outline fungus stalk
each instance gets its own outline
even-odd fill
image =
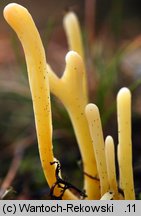
[[[46,63],[46,59],[44,50],[39,34],[33,21],[31,16],[25,8],[15,3],[12,3],[5,7],[4,12],[4,16],[6,20],[9,24],[14,30],[17,34],[22,44],[25,54],[28,72],[29,81],[32,99],[36,126],[37,135],[39,147],[39,151],[42,165],[44,173],[50,187],[56,182],[55,171],[55,166],[53,166],[49,163],[55,161],[53,153],[52,138],[52,122],[51,115],[50,98],[50,94],[48,82],[48,76]],[[64,193],[63,199],[76,199],[76,197],[68,190]],[[60,188],[56,188],[55,193],[57,197],[60,193]]]
[[[74,12],[68,12],[64,17],[63,21],[64,27],[66,34],[68,42],[70,52],[71,50],[76,51],[82,58],[85,63],[84,57],[84,53],[82,40],[81,31],[78,19]],[[84,72],[83,79],[83,86],[85,100],[87,101],[88,104],[88,96],[87,79],[86,72]],[[86,70],[85,67],[84,70]]]
[[[92,143],[88,126],[84,111],[85,111],[85,107],[87,103],[84,94],[83,81],[83,77],[85,72],[84,65],[83,61],[80,55],[73,51],[70,51],[66,56],[66,66],[65,71],[62,78],[58,78],[54,73],[48,64],[49,78],[51,92],[61,100],[68,112],[71,119],[72,123],[76,136],[78,142],[83,164],[84,172],[84,188],[89,199],[99,199],[99,182],[92,177],[97,177],[97,171],[94,153]]]
[[[126,200],[133,200],[135,199],[134,186],[133,178],[132,161],[132,151],[131,132],[131,94],[128,88],[122,88],[119,92],[117,96],[117,105],[118,125],[118,135],[119,139],[118,154],[119,165],[120,175],[120,183],[124,193],[125,199]]]
[[[115,155],[114,142],[112,137],[111,136],[107,136],[105,142],[105,147],[106,163],[107,165],[108,179],[110,187],[110,191],[114,192],[113,199],[119,199],[118,194],[118,190],[116,177],[115,162]]]
[[[49,65],[48,64],[49,80],[51,92],[61,100],[68,112],[72,123],[77,140],[79,147],[82,159],[84,172],[84,188],[89,199],[99,199],[99,183],[93,178],[97,176],[97,171],[94,153],[86,118],[84,114],[85,107],[88,101],[87,79],[84,61],[84,53],[83,49],[81,33],[79,24],[78,20],[76,16],[73,12],[68,12],[65,16],[63,21],[64,27],[66,33],[69,46],[69,50],[71,50],[66,56],[66,66],[65,71],[61,79],[57,77]]]
[[[84,60],[84,53],[82,41],[81,32],[79,22],[77,18],[77,17],[74,12],[68,12],[64,17],[63,21],[64,27],[66,34],[68,42],[69,48],[71,50],[76,51]]]
[[[109,186],[107,170],[106,164],[105,151],[103,135],[101,123],[98,107],[96,105],[92,104],[88,104],[86,107],[86,114],[88,122],[89,127],[94,149],[97,166],[100,182],[101,196],[102,196],[107,192],[109,191]]]

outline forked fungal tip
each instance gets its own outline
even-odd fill
[[[66,54],[66,62],[68,58],[75,56],[77,56],[79,54],[75,51],[72,50],[70,51]]]
[[[68,62],[72,60],[78,60],[78,58],[81,62],[81,58],[79,54],[75,51],[72,50],[67,53],[65,58],[66,62]]]

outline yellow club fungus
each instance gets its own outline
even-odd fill
[[[59,98],[62,102],[66,108],[68,112],[71,119],[76,136],[79,146],[82,158],[84,170],[84,178],[85,176],[84,184],[84,188],[86,191],[87,196],[88,194],[88,199],[99,199],[99,182],[92,177],[97,177],[97,172],[95,158],[91,139],[87,122],[85,115],[85,110],[86,102],[84,94],[83,84],[84,68],[84,64],[80,55],[73,51],[70,51],[66,56],[66,67],[63,75],[60,79],[55,75],[50,66],[48,64],[49,80],[50,84],[51,92]]]
[[[117,106],[118,126],[119,145],[118,150],[118,157],[120,169],[120,180],[121,186],[123,190],[124,194],[126,200],[133,200],[135,199],[134,186],[133,179],[132,160],[132,150],[131,131],[131,94],[129,89],[124,87],[119,92],[117,96]]]
[[[74,12],[68,12],[64,17],[63,21],[64,27],[66,34],[69,47],[69,51],[70,50],[76,51],[82,58],[84,62],[84,53],[82,40],[82,36],[78,19]],[[85,100],[88,102],[88,93],[87,84],[87,80],[86,71],[83,76],[83,87]],[[84,69],[86,70],[85,67]]]
[[[114,193],[113,199],[118,199],[118,189],[116,176],[115,163],[115,151],[113,138],[111,136],[107,136],[105,142],[105,149],[106,161],[107,167],[108,179],[110,187],[110,191],[113,191]]]
[[[14,30],[17,34],[22,44],[25,54],[26,62],[27,64],[29,81],[31,92],[33,104],[35,120],[39,147],[40,156],[43,169],[47,180],[50,187],[56,182],[55,171],[55,166],[49,163],[55,161],[53,153],[52,138],[52,124],[51,115],[50,98],[50,94],[48,81],[48,77],[45,54],[43,46],[38,32],[31,16],[27,10],[23,7],[14,3],[12,3],[5,7],[4,12],[4,16],[6,20],[9,24]],[[63,199],[74,199],[76,198],[71,192],[67,190],[64,195]],[[60,188],[56,188],[55,192],[58,197],[60,193]]]
[[[94,149],[96,160],[98,172],[100,180],[100,182],[101,196],[102,196],[109,190],[109,186],[107,170],[106,163],[105,152],[104,145],[104,141],[102,129],[100,116],[98,108],[95,104],[88,104],[86,107],[86,114],[89,126],[90,131]]]
[[[64,17],[63,22],[65,31],[67,36],[69,47],[69,49],[75,51],[84,59],[84,52],[83,48],[81,32],[79,22],[77,18],[77,17],[74,12],[68,12]]]
[[[80,29],[76,15],[70,12],[64,16],[64,27],[66,32],[70,50],[66,56],[66,66],[63,74],[61,78],[57,77],[57,76],[46,61],[45,53],[39,34],[31,16],[25,8],[15,3],[12,3],[4,8],[4,17],[17,34],[22,44],[24,51],[27,65],[29,81],[33,105],[40,156],[44,174],[51,189],[54,186],[57,180],[56,171],[60,169],[60,164],[55,158],[53,153],[52,136],[52,123],[50,99],[50,91],[61,100],[68,112],[72,123],[79,147],[83,163],[84,179],[84,188],[86,191],[87,199],[98,199],[105,200],[126,198],[125,199],[135,199],[132,165],[131,121],[131,94],[128,88],[122,88],[119,92],[117,98],[117,109],[119,138],[118,151],[119,175],[120,173],[119,186],[123,191],[124,197],[121,196],[118,190],[118,182],[116,178],[114,144],[112,137],[108,136],[104,142],[102,127],[99,111],[97,106],[93,104],[88,104],[86,74],[84,60],[84,54]],[[79,199],[68,188],[64,193],[62,199]],[[54,193],[58,198],[63,189],[56,187]],[[61,177],[60,172],[58,177]]]

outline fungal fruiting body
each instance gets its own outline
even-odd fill
[[[108,199],[112,196],[112,199],[117,199],[134,200],[135,198],[132,162],[132,153],[131,130],[131,93],[129,89],[124,87],[119,90],[117,97],[117,108],[118,130],[118,159],[120,179],[119,180],[119,187],[118,182],[116,178],[115,164],[114,143],[113,138],[110,136],[107,137],[105,141],[105,146],[103,143],[103,137],[100,119],[98,107],[93,104],[88,104],[86,107],[86,114],[88,122],[93,143],[96,160],[100,181],[101,193],[102,199]],[[120,192],[120,190],[123,192],[123,196]],[[118,187],[121,188],[119,191]]]
[[[32,99],[34,112],[38,142],[39,146],[39,150],[42,166],[47,180],[50,187],[53,185],[56,180],[55,174],[56,166],[53,166],[49,163],[56,160],[53,155],[52,136],[52,124],[51,115],[50,96],[48,76],[46,63],[46,59],[44,50],[39,34],[30,14],[25,8],[15,3],[12,3],[5,7],[4,12],[4,16],[6,20],[9,24],[14,30],[17,34],[22,44],[25,54],[28,72],[29,81]],[[67,190],[64,195],[64,199],[74,199],[76,198],[71,192]],[[60,188],[56,188],[55,193],[57,197],[60,193]]]
[[[27,65],[29,82],[33,104],[34,113],[39,149],[40,157],[44,173],[48,183],[53,192],[53,196],[59,199],[60,196],[63,199],[79,199],[68,188],[76,188],[62,180],[60,172],[60,164],[55,158],[53,153],[52,136],[52,123],[50,99],[50,91],[61,100],[68,112],[71,120],[78,143],[83,163],[84,181],[84,188],[86,191],[87,199],[113,199],[121,199],[121,196],[118,191],[118,183],[116,177],[115,163],[114,142],[112,137],[108,136],[104,142],[102,127],[99,110],[95,104],[88,104],[87,83],[85,66],[84,61],[84,55],[80,30],[78,21],[76,16],[72,13],[67,14],[64,19],[64,23],[65,29],[68,39],[70,50],[66,56],[66,65],[65,70],[61,78],[58,78],[50,66],[46,61],[45,53],[39,34],[31,16],[25,8],[15,3],[12,3],[4,8],[4,17],[17,34],[22,44],[24,51]],[[120,186],[123,191],[124,197],[126,199],[135,199],[133,180],[132,161],[131,124],[131,94],[128,88],[122,88],[119,92],[117,98],[118,127],[119,133],[118,156],[120,178]],[[62,189],[67,189],[62,192]],[[81,193],[85,196],[85,193]]]
[[[120,180],[121,188],[123,189],[126,201],[127,200],[133,200],[135,199],[134,186],[133,179],[132,160],[132,150],[131,131],[131,94],[129,89],[124,87],[119,92],[117,96],[117,106],[118,126],[118,136],[119,134],[118,158],[120,170]]]

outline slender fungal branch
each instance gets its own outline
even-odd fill
[[[121,170],[121,166],[120,161],[121,163],[120,155],[121,157],[120,152],[120,146],[118,143],[117,150],[117,156],[119,169],[119,189],[120,187],[123,191],[122,183],[121,172],[122,174]]]
[[[69,48],[71,50],[76,51],[84,60],[84,52],[83,48],[81,32],[79,22],[77,18],[77,17],[74,12],[68,12],[64,17],[63,21],[64,27],[66,34],[68,42]]]
[[[66,66],[65,71],[61,79],[56,76],[48,64],[49,79],[51,91],[54,94],[60,99],[65,106],[68,112],[71,119],[76,136],[81,154],[84,168],[84,173],[86,173],[93,177],[97,177],[97,171],[94,153],[92,143],[88,126],[84,111],[85,111],[85,107],[87,103],[86,99],[84,95],[83,82],[84,70],[84,66],[83,61],[80,55],[73,51],[70,51],[66,56]],[[85,177],[84,184],[84,188],[89,199],[99,199],[99,183],[98,181],[88,177],[88,175],[84,175]]]
[[[100,116],[98,108],[95,104],[88,104],[86,107],[86,114],[88,122],[89,127],[94,149],[97,166],[99,177],[100,179],[101,195],[102,196],[107,192],[109,191],[109,186],[107,170],[106,163],[104,142],[102,128],[101,123]]]
[[[30,86],[33,104],[35,119],[37,135],[38,139],[39,149],[41,161],[45,176],[47,180],[50,187],[56,182],[55,171],[55,166],[51,166],[50,162],[55,161],[53,153],[52,138],[52,122],[51,115],[50,98],[50,94],[48,82],[48,78],[45,53],[43,46],[38,32],[31,16],[27,10],[23,7],[14,3],[12,3],[5,7],[4,12],[4,16],[6,20],[9,24],[14,30],[17,34],[22,44],[25,54],[28,71],[29,82]],[[64,194],[63,199],[74,199],[76,198],[71,192],[67,190]],[[56,195],[60,195],[60,190],[58,187],[55,191]]]
[[[68,12],[64,17],[63,21],[64,27],[66,34],[68,42],[69,48],[69,50],[72,50],[77,52],[82,58],[85,63],[84,56],[84,52],[82,40],[82,36],[80,27],[78,19],[74,12]],[[87,102],[88,104],[88,94],[87,81],[86,70],[84,67],[83,83],[83,87],[85,99]],[[85,68],[85,65],[84,66]]]
[[[124,87],[119,92],[117,96],[117,106],[118,126],[119,145],[118,150],[118,155],[120,175],[121,180],[120,181],[123,191],[124,192],[125,200],[133,200],[135,199],[134,186],[133,178],[132,161],[132,151],[131,132],[131,94],[129,89]]]
[[[108,179],[110,187],[110,191],[113,191],[114,193],[113,199],[116,200],[114,199],[118,200],[119,199],[118,194],[118,190],[116,177],[115,160],[115,155],[114,142],[112,137],[111,136],[107,136],[105,142],[105,149],[106,161],[107,167]]]

